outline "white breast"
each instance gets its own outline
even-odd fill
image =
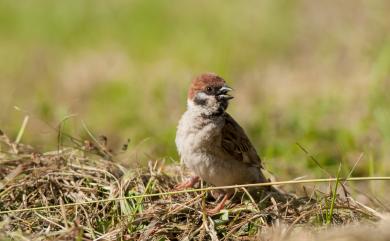
[[[192,171],[203,179],[207,180],[212,167],[211,162],[214,162],[216,151],[221,148],[214,148],[221,144],[221,130],[223,120],[222,118],[218,119],[218,118],[210,120],[203,118],[195,113],[191,110],[187,110],[183,115],[178,125],[176,137],[176,145],[181,158],[181,161]]]

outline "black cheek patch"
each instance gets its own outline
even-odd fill
[[[207,104],[207,99],[200,98],[199,96],[195,96],[194,101],[195,104],[198,105],[199,105],[203,106]]]

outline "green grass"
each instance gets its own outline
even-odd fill
[[[328,225],[332,222],[334,210],[335,203],[337,196],[338,187],[340,183],[340,179],[339,181],[341,170],[342,165],[340,162],[339,167],[336,177],[336,181],[334,185],[334,189],[331,193],[332,195],[330,203],[329,211],[326,214],[326,224]]]

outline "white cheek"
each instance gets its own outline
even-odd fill
[[[205,100],[209,98],[209,96],[203,92],[199,92],[198,94],[197,92],[197,97],[200,99]]]
[[[207,94],[203,92],[199,92],[197,95],[197,97],[198,99],[206,101],[207,105],[206,103],[207,106],[212,106],[216,104],[217,104],[218,101],[217,100],[215,96],[211,95],[207,95]]]

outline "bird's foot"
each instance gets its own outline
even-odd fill
[[[207,209],[206,212],[207,215],[212,216],[220,212],[224,207],[226,202],[229,198],[232,195],[226,194],[225,194],[222,200],[212,209]]]
[[[194,176],[189,179],[181,183],[176,186],[175,186],[174,190],[178,190],[177,191],[186,189],[187,188],[193,187],[199,180],[200,178],[198,176]]]
[[[210,209],[206,209],[206,214],[209,216],[213,216],[219,213],[223,208],[223,207],[216,206],[215,208]]]

